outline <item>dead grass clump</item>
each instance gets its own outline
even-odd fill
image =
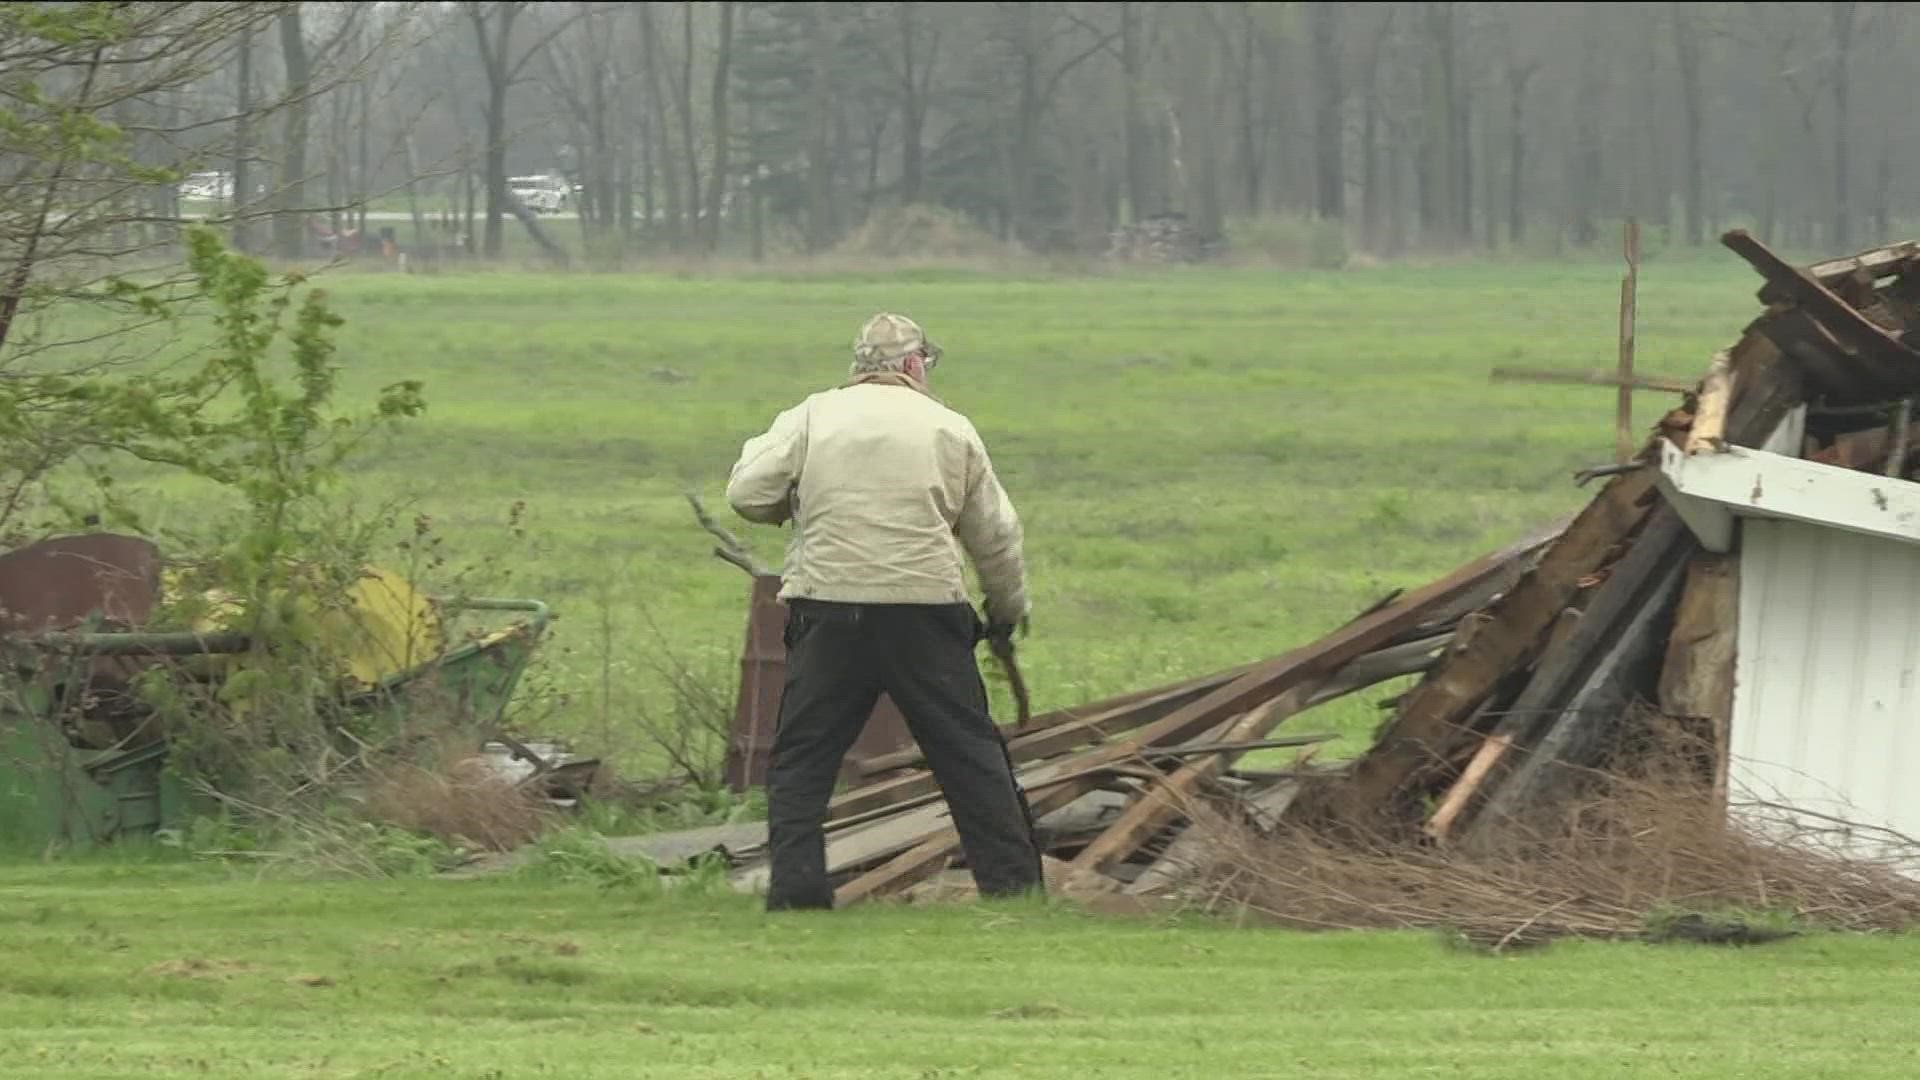
[[[1417,840],[1290,824],[1267,836],[1198,809],[1193,827],[1208,829],[1212,841],[1183,891],[1188,901],[1215,913],[1237,914],[1302,929],[1429,928],[1453,931],[1470,944],[1498,951],[1569,936],[1751,942],[1789,934],[1802,927],[1862,931],[1897,931],[1920,924],[1920,843],[1878,834],[1866,845],[1861,830],[1846,823],[1791,816],[1763,804],[1736,804],[1731,818],[1716,811],[1709,786],[1676,767],[1635,776],[1588,774],[1581,794],[1531,822],[1499,822],[1453,847]]]
[[[391,766],[378,771],[367,788],[366,812],[375,822],[434,837],[449,844],[495,851],[509,851],[535,839],[547,824],[550,809],[537,794],[497,774],[482,760],[467,757],[444,768],[428,768],[412,765]]]

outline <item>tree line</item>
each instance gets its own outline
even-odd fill
[[[547,244],[559,221],[538,221],[508,183],[518,173],[560,176],[584,246],[619,252],[826,251],[888,207],[939,206],[995,237],[1038,250],[1099,251],[1115,226],[1176,213],[1208,237],[1248,220],[1286,218],[1336,224],[1349,245],[1385,258],[1416,249],[1560,249],[1613,242],[1612,223],[1630,215],[1669,243],[1698,245],[1735,222],[1778,244],[1838,251],[1888,235],[1915,197],[1912,121],[1891,92],[1911,71],[1917,14],[1896,3],[1778,3],[1168,2],[793,2],[789,0],[320,3],[122,5],[192,11],[223,40],[202,72],[111,107],[179,134],[144,149],[154,164],[225,172],[236,243],[291,259],[312,254],[316,239],[366,233],[370,205],[400,211],[407,243],[498,257],[516,217]]]

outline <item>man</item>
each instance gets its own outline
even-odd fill
[[[968,864],[983,896],[1004,896],[1041,888],[1041,868],[1030,815],[999,732],[993,724],[974,652],[983,631],[967,593],[962,554],[973,562],[986,596],[986,633],[1009,633],[1029,617],[1020,523],[972,423],[931,396],[928,374],[942,354],[911,319],[885,312],[868,320],[855,340],[850,380],[779,414],[767,432],[746,442],[726,489],[733,510],[751,522],[793,525],[783,570],[788,668],[767,779],[771,881],[767,909],[832,907],[821,829],[838,770],[884,690],[898,706],[948,801]]]

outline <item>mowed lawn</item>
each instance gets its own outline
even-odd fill
[[[400,377],[426,380],[431,415],[362,463],[348,490],[363,508],[413,498],[484,591],[547,598],[562,615],[527,704],[529,722],[573,733],[639,769],[649,758],[631,718],[663,704],[661,663],[680,663],[726,692],[736,674],[746,579],[710,556],[679,495],[692,486],[716,509],[737,447],[785,405],[841,376],[854,328],[882,307],[920,318],[948,349],[937,389],[977,420],[1028,523],[1037,618],[1022,655],[1042,708],[1277,654],[1332,627],[1391,587],[1416,585],[1581,503],[1569,473],[1611,459],[1612,396],[1604,389],[1490,384],[1494,364],[1582,368],[1612,365],[1617,271],[1594,267],[1472,266],[1315,274],[1207,271],[1085,281],[956,273],[790,277],[341,275],[328,281],[342,314],[348,398]],[[1430,934],[1303,934],[1180,919],[1095,917],[1066,906],[870,907],[824,915],[768,917],[736,895],[656,897],[534,879],[306,883],[254,877],[216,865],[95,859],[0,866],[0,1077],[1126,1077],[1307,1076],[1864,1078],[1920,1076],[1911,1017],[1920,947],[1911,937],[1814,937],[1751,949],[1576,943],[1500,958],[1455,951]],[[1644,268],[1639,351],[1643,370],[1691,376],[1752,317],[1754,279],[1722,259]],[[1308,714],[1297,728],[1347,731],[1343,753],[1360,748],[1378,713],[1364,700]],[[148,490],[160,524],[188,523],[206,511],[182,486]],[[780,534],[742,529],[771,562]],[[1637,418],[1650,423],[1667,399],[1642,394]],[[504,528],[514,503],[526,504],[524,537]]]
[[[1393,588],[1417,585],[1576,506],[1591,492],[1573,486],[1572,471],[1612,460],[1613,394],[1604,388],[1491,383],[1494,365],[1595,369],[1614,365],[1619,269],[1596,265],[1471,265],[1318,273],[1212,269],[1078,279],[955,271],[736,276],[344,273],[323,280],[341,313],[346,401],[401,377],[425,380],[430,415],[365,459],[350,491],[363,506],[402,496],[430,514],[457,566],[486,557],[470,586],[549,600],[561,615],[528,722],[588,737],[594,750],[639,763],[646,753],[627,739],[637,711],[664,708],[662,667],[686,669],[730,699],[746,611],[746,576],[715,559],[681,496],[691,488],[777,566],[786,533],[730,520],[722,488],[740,446],[784,407],[843,378],[854,330],[877,309],[910,313],[947,349],[935,389],[976,421],[1026,522],[1035,614],[1021,657],[1039,709],[1062,706],[1274,655],[1325,632]],[[1755,314],[1755,278],[1729,256],[1647,264],[1641,276],[1639,355],[1642,370],[1694,376]],[[1293,728],[1347,732],[1335,753],[1354,753],[1377,719],[1370,701],[1355,699],[1294,721]],[[204,512],[198,499],[175,497],[159,522],[191,521]],[[1673,398],[1640,394],[1636,421],[1648,425]],[[510,538],[504,525],[513,504],[525,503],[525,538]]]
[[[233,881],[206,867],[0,867],[0,1075],[15,1078],[290,1078],[967,1077],[1458,1077],[1533,1080],[1635,1076],[1860,1080],[1920,1075],[1911,1001],[1920,988],[1920,941],[1820,936],[1753,949],[1572,942],[1501,958],[1452,950],[1431,934],[1306,934],[1167,919],[1096,918],[1059,905],[896,908],[767,917],[742,898],[651,900],[585,886],[507,881],[305,884]]]

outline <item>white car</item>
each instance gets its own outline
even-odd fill
[[[223,172],[197,172],[190,175],[179,184],[178,195],[183,198],[206,200],[226,200],[232,197],[233,186],[231,177]]]
[[[508,183],[509,188],[520,202],[535,213],[556,213],[566,208],[571,193],[569,185],[561,178],[548,175],[510,177]]]

